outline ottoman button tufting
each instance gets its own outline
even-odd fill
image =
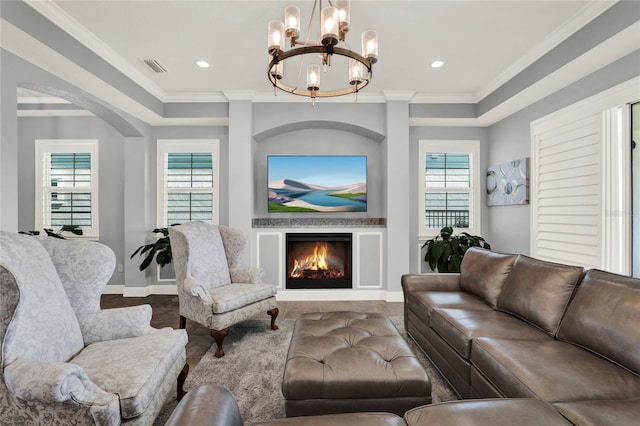
[[[285,410],[288,417],[295,416],[364,411],[385,411],[401,415],[410,408],[431,403],[431,384],[427,375],[406,342],[389,319],[382,314],[365,314],[348,312],[319,313],[304,314],[296,321],[283,376],[282,392],[285,399]]]

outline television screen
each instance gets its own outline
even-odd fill
[[[310,156],[267,156],[268,180],[268,211],[272,213],[282,212],[367,212],[367,194],[366,183],[367,171],[367,156]]]

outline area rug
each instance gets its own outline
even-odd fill
[[[185,384],[185,391],[203,383],[214,383],[227,387],[237,399],[243,421],[249,423],[284,417],[284,400],[281,390],[281,385],[287,352],[295,321],[291,319],[278,319],[279,331],[270,331],[269,320],[251,320],[235,325],[224,341],[225,356],[219,359],[214,357],[215,343],[189,374]],[[439,373],[431,364],[410,337],[405,333],[402,317],[391,317],[391,319],[414,352],[430,378],[432,385],[432,398],[434,403],[458,399],[456,395]],[[175,407],[175,397],[166,403],[154,425],[163,425]]]

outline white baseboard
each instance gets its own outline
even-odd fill
[[[386,302],[404,302],[404,293],[401,291],[390,291],[386,292]]]
[[[401,302],[404,300],[402,292],[388,292],[384,290],[287,290],[279,289],[276,297],[278,301],[355,301],[378,300],[383,300],[389,302]]]
[[[287,290],[279,289],[277,295],[277,300],[282,301],[352,301],[383,300],[387,302],[404,302],[403,293],[397,291],[391,292],[383,290]],[[120,294],[124,297],[146,297],[150,295],[177,295],[177,289],[175,284],[169,284],[167,285],[153,285],[142,287],[127,287],[123,285],[109,285],[105,287],[103,294]]]
[[[125,286],[123,285],[107,285],[103,291],[102,294],[123,294],[123,293]]]
[[[142,287],[127,287],[123,285],[107,285],[101,294],[117,294],[122,295],[125,297],[145,297],[151,295],[177,295],[176,284],[169,284],[167,285],[153,285]]]

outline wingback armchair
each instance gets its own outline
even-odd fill
[[[246,237],[242,231],[224,226],[217,226],[197,221],[169,227],[170,238],[179,299],[180,328],[186,328],[186,318],[208,327],[217,345],[216,357],[224,357],[223,340],[228,335],[230,326],[264,312],[271,316],[271,329],[277,330],[275,322],[278,312],[275,295],[277,290],[274,285],[262,283],[263,269],[239,266],[247,244]]]
[[[111,249],[97,242],[61,240],[49,237],[36,237],[0,231],[0,337],[2,341],[0,381],[0,424],[59,425],[118,425],[123,424],[152,425],[178,378],[179,396],[187,373],[185,347],[188,339],[184,330],[156,329],[150,326],[151,309],[149,305],[100,310],[100,296],[115,267],[115,255]]]

